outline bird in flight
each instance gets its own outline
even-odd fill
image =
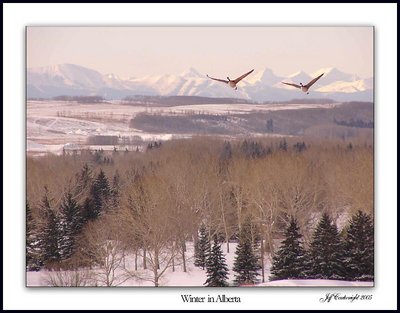
[[[254,69],[250,71],[235,79],[234,80],[230,80],[229,76],[228,78],[227,76],[227,80],[214,78],[209,76],[207,73],[207,76],[209,78],[218,81],[228,84],[228,85],[236,90],[237,90],[237,84],[244,78],[250,74],[254,71]]]
[[[288,85],[298,88],[302,91],[307,93],[308,94],[309,94],[308,90],[314,83],[324,75],[324,73],[323,73],[317,77],[313,79],[308,83],[305,85],[304,86],[301,82],[300,85],[295,84],[291,83],[283,82],[281,83]]]

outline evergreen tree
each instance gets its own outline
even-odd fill
[[[41,230],[40,236],[41,246],[41,255],[44,265],[48,265],[60,260],[60,252],[59,245],[60,237],[62,232],[60,226],[59,216],[55,209],[52,206],[52,200],[49,195],[48,189],[45,187],[45,193],[42,200],[41,205],[41,209],[43,213],[45,220],[44,226]]]
[[[372,217],[361,211],[356,212],[352,217],[346,233],[345,254],[346,278],[350,280],[374,280],[374,231]]]
[[[91,185],[93,180],[93,176],[92,172],[87,163],[85,163],[82,169],[78,175],[76,177],[76,193],[78,194],[85,190],[89,190],[87,189],[90,188]]]
[[[223,145],[222,150],[220,156],[220,160],[224,161],[232,159],[232,147],[230,142],[229,141],[225,141]]]
[[[119,205],[120,196],[119,191],[120,193],[121,183],[121,178],[119,174],[118,169],[114,175],[111,188],[111,192],[112,204],[115,208],[116,207]]]
[[[268,133],[272,133],[274,132],[273,127],[273,119],[268,119],[266,125],[266,129]]]
[[[208,287],[223,287],[228,286],[227,279],[228,281],[228,268],[220,245],[216,236],[214,236],[214,242],[209,254],[207,258],[206,267],[207,279],[204,284]]]
[[[32,271],[32,270],[37,271],[43,266],[41,258],[40,240],[38,236],[37,227],[33,218],[32,213],[30,206],[28,202],[26,202],[26,266],[27,270]]]
[[[83,225],[90,219],[91,213],[91,201],[90,197],[91,187],[93,183],[93,173],[86,162],[82,169],[76,176],[75,184],[74,189],[74,199],[76,199],[78,204],[80,208],[81,225]]]
[[[196,244],[195,255],[195,260],[194,262],[195,266],[202,267],[204,271],[206,264],[207,256],[209,252],[210,248],[210,246],[209,239],[207,234],[207,230],[204,224],[201,224],[199,231],[197,245]]]
[[[73,197],[71,191],[67,191],[64,197],[60,207],[60,213],[59,222],[61,227],[61,231],[59,244],[60,252],[60,256],[63,260],[70,258],[73,253],[75,249],[75,239],[81,228],[81,223],[80,210],[79,206]]]
[[[106,209],[110,199],[111,193],[110,185],[106,176],[103,170],[100,171],[91,188],[90,195],[90,202],[86,204],[89,210],[87,213],[87,219],[92,220],[98,218]]]
[[[233,271],[236,272],[235,277],[235,283],[239,285],[244,284],[253,284],[257,282],[257,276],[259,276],[258,270],[260,269],[260,265],[258,263],[258,259],[255,252],[252,240],[251,229],[251,221],[248,217],[242,225],[239,236],[239,242],[235,253],[236,255],[233,267]]]
[[[310,269],[309,273],[312,278],[321,279],[345,279],[344,258],[344,245],[340,237],[337,227],[330,218],[327,213],[324,213],[314,233],[310,249]]]
[[[284,137],[283,141],[280,141],[279,144],[279,149],[285,151],[287,151],[288,147],[288,145],[285,138]]]
[[[285,231],[285,238],[276,254],[274,255],[271,270],[271,274],[270,280],[293,279],[297,279],[306,278],[306,272],[307,268],[306,261],[306,252],[303,247],[302,236],[299,231],[299,227],[296,220],[292,217],[289,225]]]

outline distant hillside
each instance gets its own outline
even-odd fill
[[[373,104],[366,102],[349,102],[334,107],[318,108],[302,108],[291,110],[284,110],[256,112],[251,112],[247,114],[209,114],[205,113],[177,115],[142,113],[135,116],[130,122],[130,127],[147,132],[156,133],[202,134],[244,135],[253,133],[277,135],[306,136],[343,139],[361,135],[371,139],[373,130],[371,127],[354,127],[347,125],[340,125],[336,121],[362,121],[366,125],[373,125]]]
[[[213,98],[209,97],[189,96],[128,96],[123,99],[123,103],[130,105],[140,105],[147,104],[145,105],[164,106],[192,105],[201,104],[237,104],[239,103],[244,104],[249,103],[247,104],[254,103],[246,99],[234,98]]]
[[[300,98],[295,98],[290,100],[284,101],[273,101],[263,102],[266,104],[331,104],[337,102],[336,100],[325,98],[308,98],[304,99]]]

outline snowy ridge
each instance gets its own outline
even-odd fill
[[[372,87],[371,80],[357,80],[352,82],[344,81],[336,81],[328,85],[316,89],[316,91],[323,92],[333,92],[350,93],[369,90],[373,88]]]
[[[63,64],[52,66],[28,69],[27,78],[27,92],[28,98],[49,98],[61,95],[99,95],[109,99],[120,99],[130,95],[161,95],[165,96],[178,95],[216,97],[244,98],[259,102],[268,101],[286,101],[299,96],[307,97],[293,87],[282,84],[282,81],[305,84],[318,75],[325,73],[323,77],[312,87],[309,98],[329,98],[337,100],[372,101],[373,78],[362,79],[356,75],[345,73],[333,67],[322,68],[310,74],[303,71],[299,71],[285,77],[278,76],[269,68],[257,70],[239,83],[238,91],[233,90],[222,83],[211,80],[206,77],[206,73],[201,73],[193,67],[188,69],[177,75],[167,74],[153,75],[124,79],[112,73],[102,74],[94,70],[72,64]],[[226,73],[219,75],[209,73],[222,78]]]

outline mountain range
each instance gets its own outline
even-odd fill
[[[373,78],[361,78],[356,75],[345,73],[333,67],[323,68],[311,73],[299,71],[286,77],[277,76],[270,68],[257,70],[240,82],[236,91],[222,83],[211,80],[206,77],[206,73],[200,73],[195,68],[190,68],[178,75],[165,74],[123,79],[114,74],[102,74],[95,70],[73,64],[62,64],[52,66],[27,69],[27,98],[50,98],[61,95],[78,96],[97,95],[109,99],[121,99],[127,96],[140,95],[152,95],[173,96],[177,95],[190,96],[237,98],[247,99],[255,102],[276,101],[286,101],[296,98],[327,98],[339,101],[373,101]],[[306,83],[321,73],[325,73],[323,77],[312,86],[310,94],[307,95],[292,87],[282,84],[281,81],[306,84]],[[225,74],[210,72],[211,76],[225,78]],[[238,76],[242,73],[227,73],[233,77]]]

